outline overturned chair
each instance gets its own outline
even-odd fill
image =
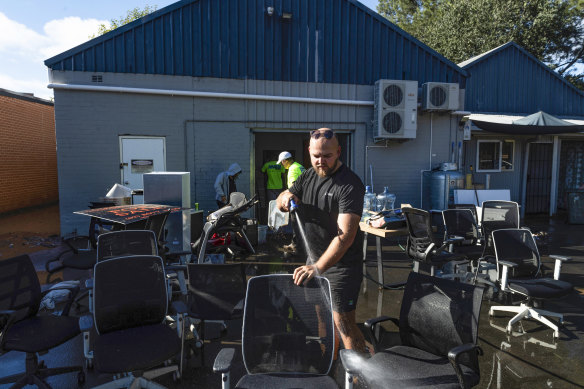
[[[511,298],[519,296],[522,300],[519,306],[515,305],[503,306],[490,306],[489,315],[493,316],[497,311],[514,313],[516,314],[508,323],[506,327],[508,333],[511,333],[514,324],[524,319],[532,318],[553,329],[555,338],[559,337],[559,326],[551,321],[545,316],[558,318],[560,325],[563,321],[563,314],[552,312],[533,307],[535,301],[559,298],[564,297],[572,291],[573,287],[570,283],[559,280],[562,263],[567,261],[571,258],[555,255],[550,255],[555,261],[553,278],[542,278],[541,259],[535,241],[531,232],[525,229],[500,229],[492,232],[492,238],[496,256],[497,266],[497,281],[502,292],[509,294]]]
[[[417,388],[421,387],[448,388],[469,388],[478,384],[480,380],[478,357],[482,352],[477,345],[479,315],[484,288],[454,281],[411,272],[405,288],[399,319],[382,316],[365,322],[365,328],[374,346],[376,354],[368,358],[352,350],[341,350],[341,359],[347,374],[346,387],[352,389],[353,377],[363,380],[368,388]],[[375,333],[379,332],[377,326],[384,321],[391,321],[398,326],[401,344],[387,348],[383,347]]]
[[[304,286],[295,286],[291,275],[279,275],[256,276],[249,280],[246,298],[242,334],[242,352],[247,373],[237,383],[236,388],[316,388],[320,389],[339,388],[333,378],[327,375],[331,367],[334,351],[334,326],[329,284],[327,278],[317,277]],[[229,372],[235,349],[222,349],[215,360],[213,371],[222,374],[222,389],[230,388]]]
[[[245,195],[239,192],[233,192],[230,196],[230,203],[209,215],[203,228],[203,232],[200,238],[192,244],[193,252],[198,252],[198,263],[203,263],[205,260],[208,242],[214,233],[219,233],[234,232],[240,235],[243,239],[247,250],[254,255],[255,251],[244,230],[245,223],[240,215],[259,202],[256,194],[251,200],[246,200]]]

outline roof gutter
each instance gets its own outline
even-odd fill
[[[102,86],[88,85],[64,84],[51,83],[47,87],[51,89],[85,91],[100,92],[129,93],[140,94],[173,96],[194,97],[219,98],[224,99],[249,100],[272,101],[300,103],[331,104],[357,106],[373,106],[375,101],[359,100],[330,99],[318,98],[300,97],[265,95],[236,93],[205,92],[199,91],[175,90],[125,87]]]

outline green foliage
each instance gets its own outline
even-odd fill
[[[143,10],[138,7],[127,11],[126,17],[121,17],[118,19],[110,19],[110,25],[102,24],[98,27],[98,31],[96,36],[95,34],[89,38],[94,38],[105,34],[120,27],[133,21],[141,18],[157,10],[157,5],[152,6],[146,5]]]
[[[584,63],[584,0],[396,0],[379,0],[378,12],[421,41],[454,62],[458,63],[495,48],[510,41],[514,41],[545,63],[555,66],[559,74],[567,74],[574,69],[575,63]]]

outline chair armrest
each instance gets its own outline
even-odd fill
[[[82,315],[84,316],[80,316],[78,322],[80,331],[82,332],[86,332],[92,329],[94,324],[93,317],[92,315]]]
[[[8,330],[16,319],[16,310],[0,310],[0,351],[3,349],[4,337]]]
[[[343,367],[346,373],[353,375],[357,375],[362,371],[364,358],[363,354],[351,349],[343,349],[339,351]]]
[[[382,322],[389,321],[393,322],[395,325],[399,327],[399,321],[398,319],[386,316],[381,316],[367,320],[364,324],[365,332],[371,341],[375,351],[378,352],[379,340],[375,337],[374,332],[376,325]]]
[[[511,267],[511,268],[519,266],[517,264],[512,262],[501,260],[499,260],[498,263],[506,267]]]
[[[555,259],[554,272],[553,278],[559,281],[562,264],[564,262],[570,261],[571,257],[562,256],[556,255],[550,255],[550,259],[551,258]]]
[[[216,357],[213,366],[213,373],[226,373],[230,370],[235,351],[235,349],[231,348],[222,348]]]
[[[509,268],[513,268],[518,266],[517,264],[512,262],[501,260],[499,260],[498,263],[503,266],[502,269],[502,273],[500,277],[500,283],[502,292],[503,291],[507,291],[508,281],[508,276]]]
[[[458,361],[461,355],[471,352],[476,352],[480,355],[482,355],[482,349],[478,346],[472,343],[468,343],[455,347],[448,352],[448,357],[450,362],[454,369],[460,384],[463,389],[469,387],[465,382],[463,376],[460,366]]]

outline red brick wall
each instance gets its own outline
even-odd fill
[[[58,201],[56,142],[55,133],[54,106],[12,97],[0,95],[0,213],[38,205],[46,204]]]

